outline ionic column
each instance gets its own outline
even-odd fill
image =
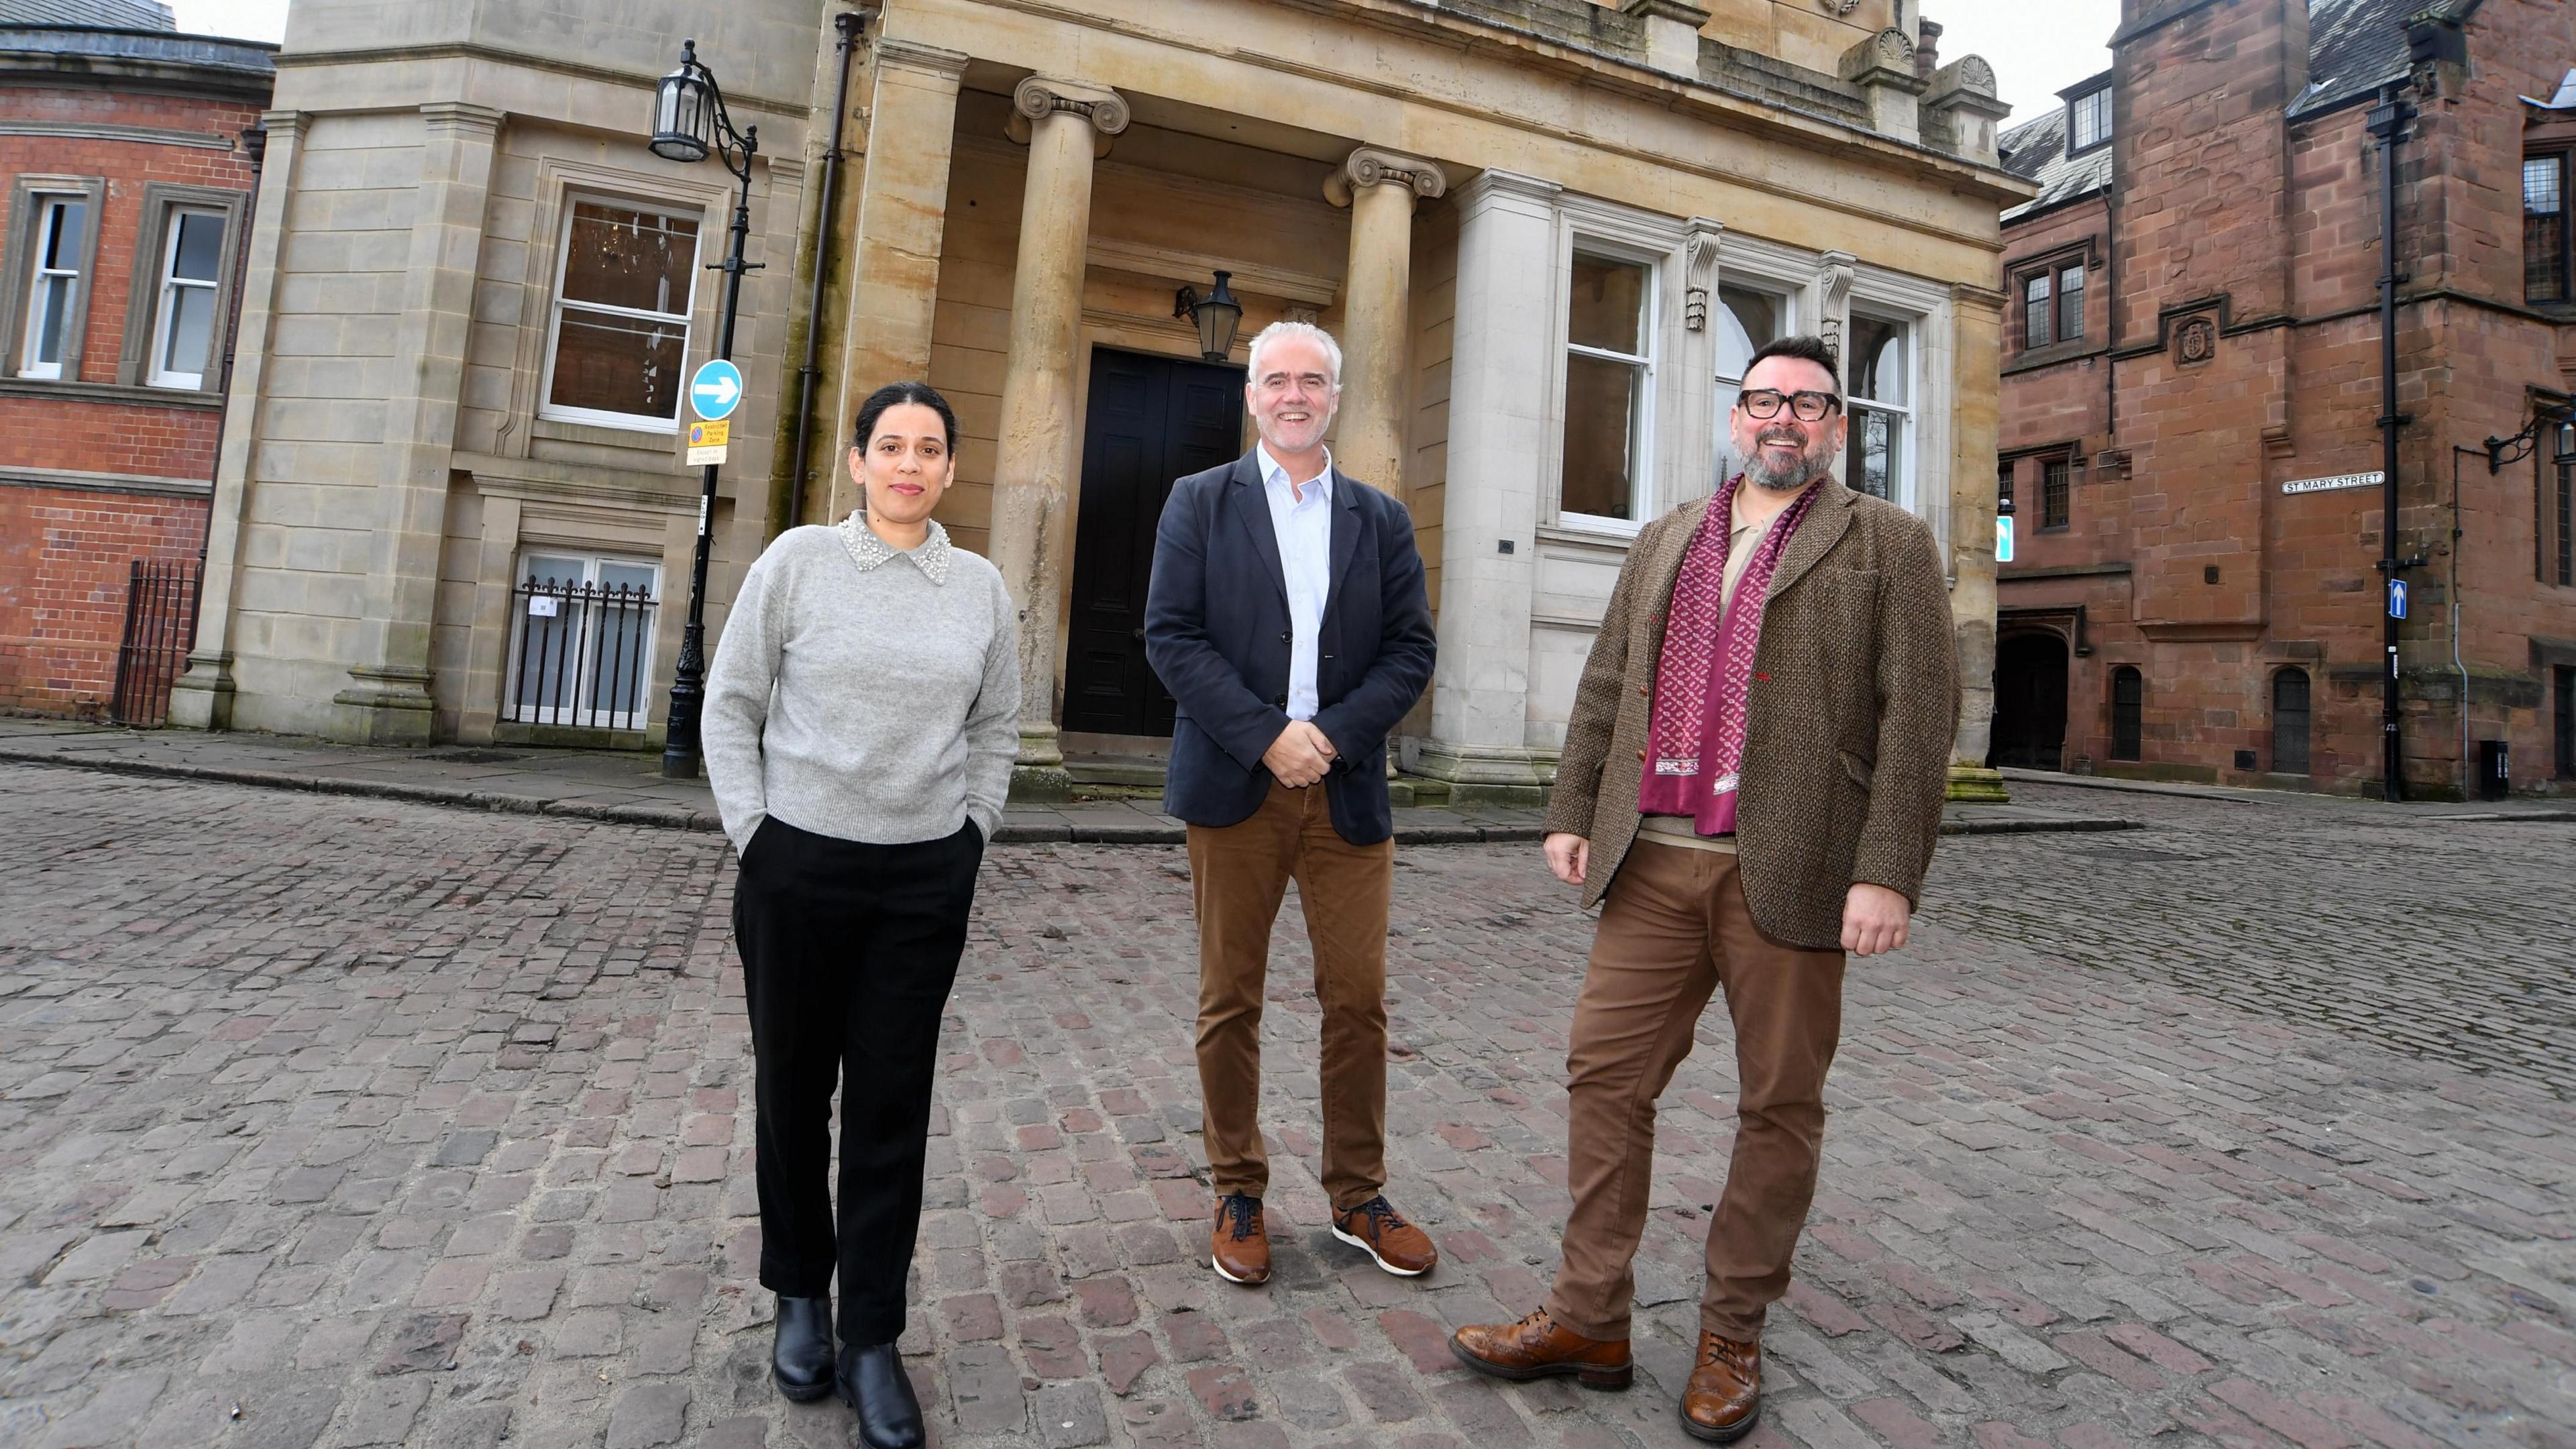
[[[1014,278],[1008,361],[1002,392],[989,541],[991,556],[1017,604],[1023,704],[1014,794],[1036,797],[1069,789],[1054,719],[1060,597],[1072,562],[1071,494],[1077,463],[1074,451],[1079,329],[1096,144],[1126,128],[1130,109],[1115,91],[1034,75],[1018,84],[1014,112],[1029,126],[1029,159]]]
[[[1402,482],[1407,391],[1404,374],[1409,329],[1411,226],[1416,198],[1437,198],[1446,192],[1446,178],[1433,162],[1362,146],[1324,184],[1328,200],[1352,210],[1341,341],[1344,349],[1343,398],[1336,433],[1335,462],[1343,471],[1400,499],[1407,498]]]

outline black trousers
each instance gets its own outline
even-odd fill
[[[899,1339],[905,1325],[907,1280],[920,1217],[932,1084],[941,1016],[961,958],[983,843],[972,821],[946,839],[899,845],[866,844],[810,833],[771,817],[760,826],[741,862],[733,912],[755,1054],[756,1173],[763,1243],[758,1281],[783,1296],[822,1297],[839,1270],[838,1329],[843,1342],[865,1346]],[[828,1187],[831,1100],[837,1075],[842,1090],[837,1213]]]

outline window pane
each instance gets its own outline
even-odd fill
[[[69,310],[74,279],[60,276],[44,278],[38,288],[41,321],[32,361],[43,364],[59,364],[62,360],[66,316]]]
[[[2070,469],[2068,461],[2062,458],[2046,460],[2043,465],[2042,529],[2058,529],[2067,527],[2070,522]]]
[[[81,258],[82,240],[85,224],[86,202],[81,199],[59,203],[53,210],[54,231],[48,242],[41,265],[48,270],[77,271]]]
[[[1578,345],[1633,355],[1641,353],[1642,318],[1647,276],[1645,266],[1579,255],[1573,257],[1568,339]]]
[[[2568,298],[2566,261],[2568,226],[2563,157],[2527,159],[2523,173],[2525,218],[2524,231],[2527,300],[2535,301],[2562,301]]]
[[[2027,279],[2025,290],[2026,345],[2032,347],[2048,346],[2054,339],[2053,307],[2050,275],[2043,273]]]
[[[172,269],[172,276],[210,283],[216,279],[222,245],[222,217],[217,213],[183,212],[178,215],[178,235]]]
[[[2015,498],[2015,463],[2011,461],[1999,462],[1998,475],[1998,502],[2013,502]]]
[[[1848,487],[1891,502],[1897,498],[1902,476],[1903,420],[1898,416],[1873,408],[1854,406],[1845,476]]]
[[[1562,505],[1564,512],[1631,519],[1635,494],[1632,475],[1638,408],[1642,402],[1641,369],[1634,365],[1577,355],[1568,357]]]
[[[2111,93],[2107,88],[2089,93],[2072,103],[2071,150],[2080,151],[2101,143],[2109,137],[2111,126]]]
[[[601,589],[613,591],[620,588],[649,594],[656,571],[651,566],[625,563],[601,562],[598,581]]]
[[[1902,407],[1908,403],[1907,370],[1904,352],[1905,324],[1855,315],[1852,320],[1853,353],[1847,363],[1849,395]]]
[[[1719,294],[1718,376],[1740,380],[1754,351],[1781,336],[1781,300],[1750,290],[1720,285]]]
[[[212,287],[174,286],[161,372],[202,375],[206,370],[209,354],[215,293]]]
[[[588,313],[566,308],[560,321],[550,402],[554,405],[654,418],[674,417],[686,331],[673,325]]]
[[[695,268],[698,222],[594,203],[577,203],[570,231],[564,277],[564,299],[677,315],[687,310]]]
[[[564,586],[578,586],[587,581],[587,563],[581,559],[561,556],[531,555],[524,560],[524,579],[528,582]]]
[[[2059,302],[2059,340],[2077,340],[2084,336],[2084,310],[2083,305],[2085,282],[2084,267],[2078,265],[2065,269],[2061,275]]]

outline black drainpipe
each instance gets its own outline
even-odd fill
[[[2381,102],[2368,113],[2368,133],[2376,139],[2382,183],[2382,272],[2379,280],[2381,336],[2382,405],[2378,423],[2383,435],[2383,555],[2379,563],[2385,585],[2394,585],[2405,569],[2423,566],[2425,559],[2398,556],[2399,503],[2398,482],[2399,432],[2411,419],[2398,411],[2396,324],[2397,288],[2409,278],[2399,270],[2397,254],[2397,145],[2417,111],[2402,98],[2403,81],[2383,89]],[[2384,633],[2383,709],[2383,800],[2397,803],[2405,798],[2402,761],[2399,634],[2401,625],[2392,606],[2393,590],[2384,586],[2382,601]]]
[[[811,293],[808,304],[795,443],[786,512],[779,522],[780,531],[796,526],[801,520],[807,479],[814,391],[820,372],[817,364],[820,324],[830,266],[830,243],[836,199],[836,187],[848,108],[847,97],[852,60],[864,23],[863,14],[845,11],[835,16],[839,70],[830,143],[823,159]]]

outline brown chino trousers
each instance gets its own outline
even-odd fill
[[[1702,1330],[1739,1341],[1759,1339],[1767,1306],[1787,1292],[1792,1256],[1817,1184],[1825,1112],[1821,1092],[1839,1037],[1844,953],[1783,946],[1764,937],[1752,922],[1733,855],[1655,843],[1647,836],[1634,844],[1610,887],[1575,1014],[1569,1056],[1569,1183],[1574,1199],[1547,1308],[1558,1323],[1589,1339],[1629,1338],[1633,1264],[1648,1216],[1656,1100],[1694,1044],[1696,1025],[1714,990],[1723,987],[1734,1030],[1739,1082],[1738,1124],[1728,1178],[1708,1230]]]
[[[1292,789],[1274,782],[1262,805],[1245,821],[1227,827],[1188,826],[1187,838],[1200,940],[1200,989],[1196,1047],[1204,1101],[1203,1137],[1217,1194],[1264,1195],[1269,1169],[1259,1122],[1261,1020],[1270,936],[1290,878],[1296,880],[1315,960],[1315,990],[1322,1010],[1320,1080],[1324,1133],[1322,1181],[1336,1210],[1348,1210],[1377,1196],[1383,1188],[1386,1079],[1385,945],[1390,905],[1393,841],[1355,847],[1335,832],[1324,787]]]

